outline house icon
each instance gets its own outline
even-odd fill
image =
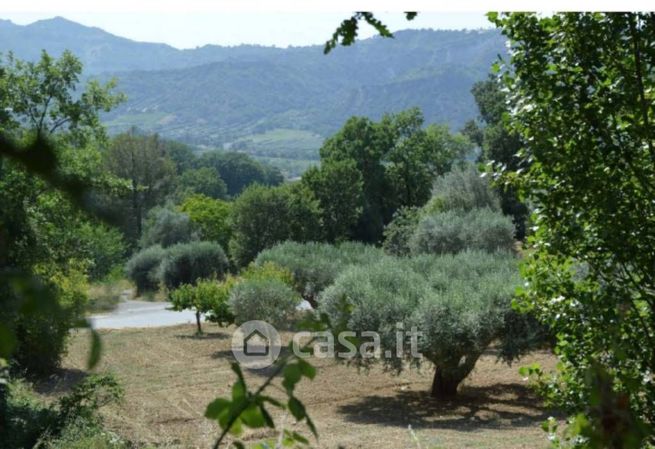
[[[257,320],[251,320],[240,325],[233,334],[231,348],[235,359],[243,366],[250,369],[260,369],[268,367],[273,364],[280,354],[281,348],[281,339],[279,334],[275,328],[266,322]]]
[[[243,339],[243,352],[245,356],[267,357],[270,353],[270,339],[263,334],[259,329],[255,329]]]

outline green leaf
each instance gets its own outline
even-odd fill
[[[241,419],[237,418],[230,427],[229,432],[231,434],[237,436],[241,435],[243,432],[242,422]]]
[[[283,373],[284,379],[282,385],[289,391],[293,391],[296,383],[298,383],[302,376],[302,372],[298,364],[289,364],[284,368]]]
[[[306,414],[305,407],[298,399],[294,397],[290,397],[288,403],[288,407],[293,416],[299,421],[305,418]]]
[[[231,401],[223,398],[217,398],[208,405],[205,412],[205,417],[211,419],[217,420],[222,414],[227,412],[231,405]]]
[[[265,409],[264,405],[260,405],[261,412],[266,422],[266,425],[271,428],[275,428],[275,425],[273,419],[266,409]]]
[[[298,366],[303,376],[313,380],[316,374],[316,368],[304,359],[298,359]]]
[[[245,425],[251,428],[257,428],[264,427],[267,423],[266,419],[263,414],[261,409],[258,405],[252,404],[241,413],[240,417]]]
[[[244,400],[246,396],[246,389],[244,383],[240,380],[236,382],[235,383],[232,388],[232,401],[235,402],[240,402]]]

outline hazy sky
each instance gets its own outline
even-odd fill
[[[283,46],[317,44],[323,44],[342,20],[350,15],[352,11],[334,12],[287,12],[199,11],[191,9],[182,11],[155,9],[162,12],[136,11],[128,12],[103,11],[79,12],[69,9],[52,10],[52,7],[42,9],[30,8],[20,9],[21,2],[17,2],[13,11],[0,5],[0,18],[9,19],[18,24],[27,24],[39,19],[62,16],[85,25],[99,27],[117,35],[140,41],[163,42],[179,48],[190,48],[207,44],[234,45],[242,43]],[[467,28],[472,29],[490,26],[482,12],[455,13],[451,12],[423,13],[409,23],[400,12],[376,14],[393,30],[413,28],[458,29]],[[375,33],[368,25],[362,25],[360,36],[367,37]]]

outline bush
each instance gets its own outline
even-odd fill
[[[156,245],[160,245],[165,248],[178,243],[182,243],[197,239],[197,235],[193,231],[193,227],[187,214],[166,208],[159,207],[151,210],[148,215],[140,242],[140,246],[144,248]]]
[[[45,300],[45,295],[50,296],[59,307],[50,307],[37,313],[25,313],[26,307],[36,307],[13,294],[9,297],[2,298],[0,314],[3,322],[12,323],[17,341],[13,354],[14,368],[32,376],[42,377],[49,374],[58,367],[62,356],[65,354],[70,330],[78,326],[79,320],[83,319],[88,300],[87,295],[88,286],[84,266],[70,266],[67,273],[55,272],[44,281],[34,280],[35,284],[28,288],[38,288],[32,292],[39,300]]]
[[[320,295],[321,311],[326,312],[334,325],[358,332],[375,331],[380,334],[381,351],[396,354],[396,324],[400,323],[406,331],[414,327],[423,334],[418,338],[418,351],[436,366],[432,394],[440,399],[454,395],[460,382],[469,374],[484,349],[497,338],[516,337],[516,332],[509,332],[507,328],[518,329],[515,320],[524,320],[521,316],[512,313],[511,304],[513,293],[520,281],[515,258],[505,254],[490,254],[482,252],[465,252],[457,255],[425,256],[418,258],[386,259],[376,264],[351,267]],[[404,346],[401,357],[384,358],[385,363],[398,370],[404,369],[406,360],[417,364],[419,360],[411,357],[410,347]],[[508,361],[515,357],[525,348],[516,341],[502,346],[506,349],[501,355]],[[369,363],[374,359],[362,358],[359,363]],[[521,342],[526,344],[530,341],[526,339]]]
[[[74,386],[71,392],[50,405],[43,403],[25,382],[14,379],[6,382],[0,418],[2,443],[2,449],[19,449],[35,447],[43,447],[53,449],[67,449],[71,447],[121,449],[125,447],[118,438],[108,438],[102,427],[102,421],[98,412],[102,406],[121,400],[124,391],[111,374],[91,374]]]
[[[425,216],[421,219],[409,241],[409,247],[412,254],[430,253],[434,254],[455,253],[468,249],[475,249],[493,252],[500,250],[510,250],[514,244],[514,226],[510,218],[489,209],[473,209],[468,212],[448,211]]]
[[[318,306],[317,300],[320,292],[333,283],[337,276],[350,265],[367,263],[378,260],[383,254],[379,249],[364,244],[347,242],[337,246],[331,244],[311,242],[305,243],[285,242],[267,250],[261,251],[254,264],[259,266],[271,262],[290,271],[293,276],[294,285],[299,294],[315,308]]]
[[[79,249],[81,254],[91,262],[88,272],[90,280],[98,280],[109,274],[114,267],[123,264],[127,248],[122,235],[117,229],[108,227],[104,225],[97,225],[89,223],[83,223],[77,231],[77,237],[79,240]]]
[[[195,284],[199,279],[222,278],[228,268],[228,261],[221,246],[213,242],[201,241],[174,245],[168,248],[159,270],[159,277],[168,290],[173,290],[184,284]]]
[[[433,189],[433,196],[424,209],[427,214],[438,212],[456,210],[465,212],[480,208],[487,208],[493,211],[500,212],[500,202],[498,197],[490,187],[488,179],[481,176],[482,175],[473,168],[468,168],[464,169],[456,169],[438,178],[435,183]]]
[[[236,284],[230,294],[229,303],[238,325],[251,320],[263,320],[274,326],[284,326],[292,318],[301,299],[295,291],[281,280],[273,278],[255,278],[244,280]]]
[[[145,249],[135,254],[127,263],[125,269],[126,276],[135,283],[137,290],[137,296],[149,291],[157,291],[159,284],[159,268],[164,258],[166,252],[159,244]]]

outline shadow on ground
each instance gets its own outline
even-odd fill
[[[53,394],[57,395],[66,393],[70,391],[72,387],[87,377],[88,373],[82,370],[74,368],[58,368],[54,373],[47,378],[34,383],[34,390],[41,394]]]
[[[231,335],[225,332],[206,332],[206,331],[201,334],[194,333],[192,334],[183,334],[175,335],[175,337],[181,339],[204,340],[225,340],[231,338]]]
[[[386,425],[405,427],[409,425],[415,428],[450,429],[461,431],[474,431],[486,428],[495,428],[537,426],[553,414],[544,409],[540,402],[526,386],[509,383],[498,383],[486,386],[463,386],[457,398],[442,402],[431,397],[427,391],[400,391],[396,395],[386,396],[371,395],[360,399],[353,403],[340,406],[337,411],[344,415],[346,420],[354,423]]]

